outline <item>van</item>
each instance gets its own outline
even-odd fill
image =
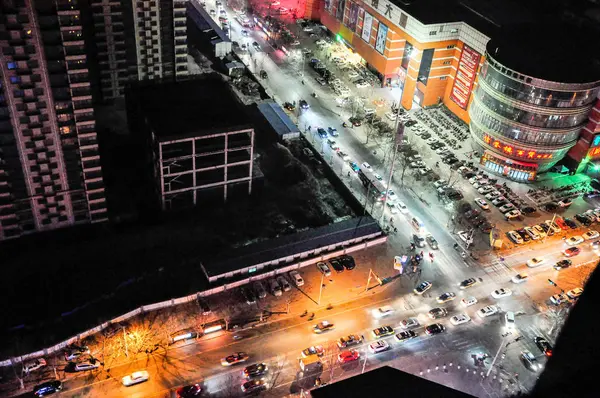
[[[424,233],[424,223],[416,217],[413,217],[411,221],[411,224],[414,229],[419,233]]]
[[[509,311],[505,313],[505,325],[508,330],[514,330],[515,328],[515,317],[513,312],[511,311]]]

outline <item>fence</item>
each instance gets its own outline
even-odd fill
[[[252,278],[245,280],[237,281],[183,297],[152,304],[145,305],[81,333],[51,347],[39,351],[8,359],[0,362],[0,367],[5,367],[52,354],[63,350],[70,345],[102,331],[111,325],[120,323],[140,314],[165,308],[173,307],[193,301],[200,297],[207,297],[242,285],[247,283],[251,280],[263,279],[276,274],[306,267],[319,261],[323,261],[334,257],[367,248],[377,244],[383,243],[387,240],[387,236],[382,236],[371,241],[363,242],[332,252],[324,253],[320,256],[314,257],[301,262],[290,265],[277,270],[258,275]]]

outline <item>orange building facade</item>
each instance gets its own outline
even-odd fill
[[[361,56],[370,69],[377,72],[382,81],[382,86],[399,86],[403,88],[401,103],[405,109],[411,109],[415,104],[424,107],[442,102],[463,121],[469,122],[468,109],[477,80],[477,73],[484,60],[485,45],[489,38],[462,22],[455,22],[424,24],[393,4],[386,1],[325,0],[321,5],[320,20],[332,33],[341,37],[349,48]]]

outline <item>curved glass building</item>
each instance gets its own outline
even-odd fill
[[[532,181],[538,173],[546,171],[562,159],[576,142],[600,89],[600,70],[594,65],[570,68],[568,64],[578,57],[577,52],[557,50],[562,47],[550,40],[551,46],[529,43],[522,36],[517,40],[519,33],[527,36],[528,32],[514,32],[500,40],[493,39],[488,42],[484,62],[478,76],[478,82],[469,111],[471,134],[475,142],[482,150],[481,164],[489,171],[517,181]],[[559,53],[562,59],[553,59],[552,53]],[[583,65],[585,60],[578,59]]]

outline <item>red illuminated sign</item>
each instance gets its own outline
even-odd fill
[[[588,156],[593,157],[599,157],[600,153],[600,147],[596,147],[596,148],[591,149],[588,154]]]
[[[451,99],[463,109],[467,108],[469,99],[481,56],[480,54],[465,44],[463,47],[454,81],[453,87],[450,96]]]
[[[514,147],[514,146],[495,139],[488,135],[483,135],[483,141],[490,146],[499,150],[506,154],[528,159],[552,159],[552,154],[546,153],[538,153],[535,151],[527,151]],[[600,147],[590,150],[589,156],[600,155]]]

